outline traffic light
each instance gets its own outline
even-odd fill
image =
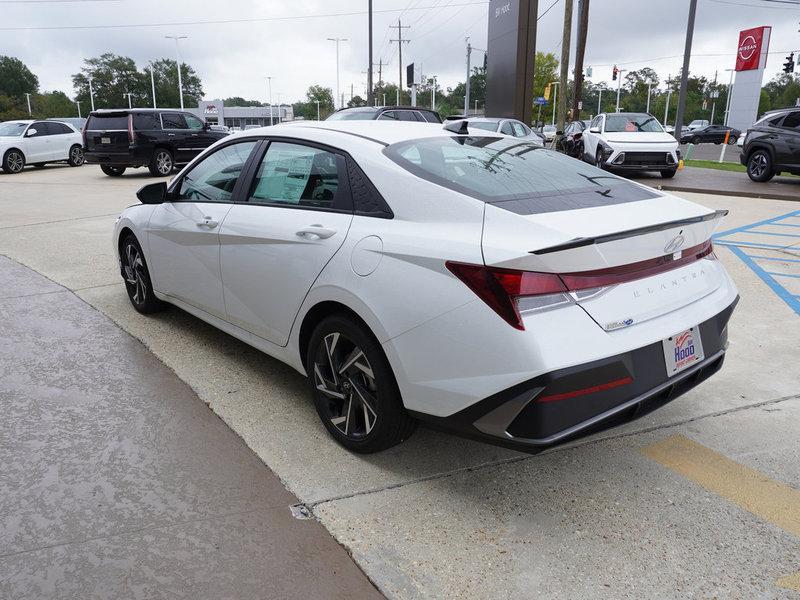
[[[618,76],[619,69],[618,68],[616,65],[614,65],[612,73],[612,80],[616,81]]]
[[[783,70],[785,73],[789,74],[794,72],[795,63],[794,58],[794,53],[792,52],[786,58],[786,62],[784,63]]]

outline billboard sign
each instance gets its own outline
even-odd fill
[[[758,69],[760,66],[760,62],[765,35],[765,29],[771,29],[767,27],[758,27],[740,31],[737,53],[735,70],[738,72]]]

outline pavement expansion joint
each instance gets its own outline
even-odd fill
[[[40,221],[33,223],[29,223],[25,224],[4,226],[0,227],[0,230],[14,229],[21,228],[30,227],[76,221],[108,217],[114,217],[119,216],[119,212],[115,213],[110,213],[77,217],[47,221]]]

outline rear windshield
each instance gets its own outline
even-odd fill
[[[485,137],[458,137],[454,136],[418,139],[394,144],[384,149],[384,153],[397,164],[417,176],[442,186],[519,214],[533,214],[610,205],[658,197],[657,193],[568,156],[542,148],[530,142],[507,138]]]
[[[658,121],[653,117],[646,114],[638,114],[626,115],[618,114],[616,115],[610,115],[606,116],[605,132],[662,132],[663,130]]]
[[[128,114],[123,114],[121,115],[90,115],[87,125],[87,130],[127,130],[128,126]]]
[[[333,112],[326,120],[336,121],[337,120],[374,120],[376,117],[377,111],[369,109],[367,110],[345,111]]]

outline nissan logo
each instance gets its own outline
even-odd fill
[[[672,239],[668,243],[664,248],[664,253],[669,254],[677,252],[681,248],[685,242],[685,237],[679,234],[679,235]]]
[[[758,46],[755,39],[752,35],[748,35],[743,41],[742,45],[739,48],[739,55],[741,59],[745,60],[749,60],[753,55]]]

